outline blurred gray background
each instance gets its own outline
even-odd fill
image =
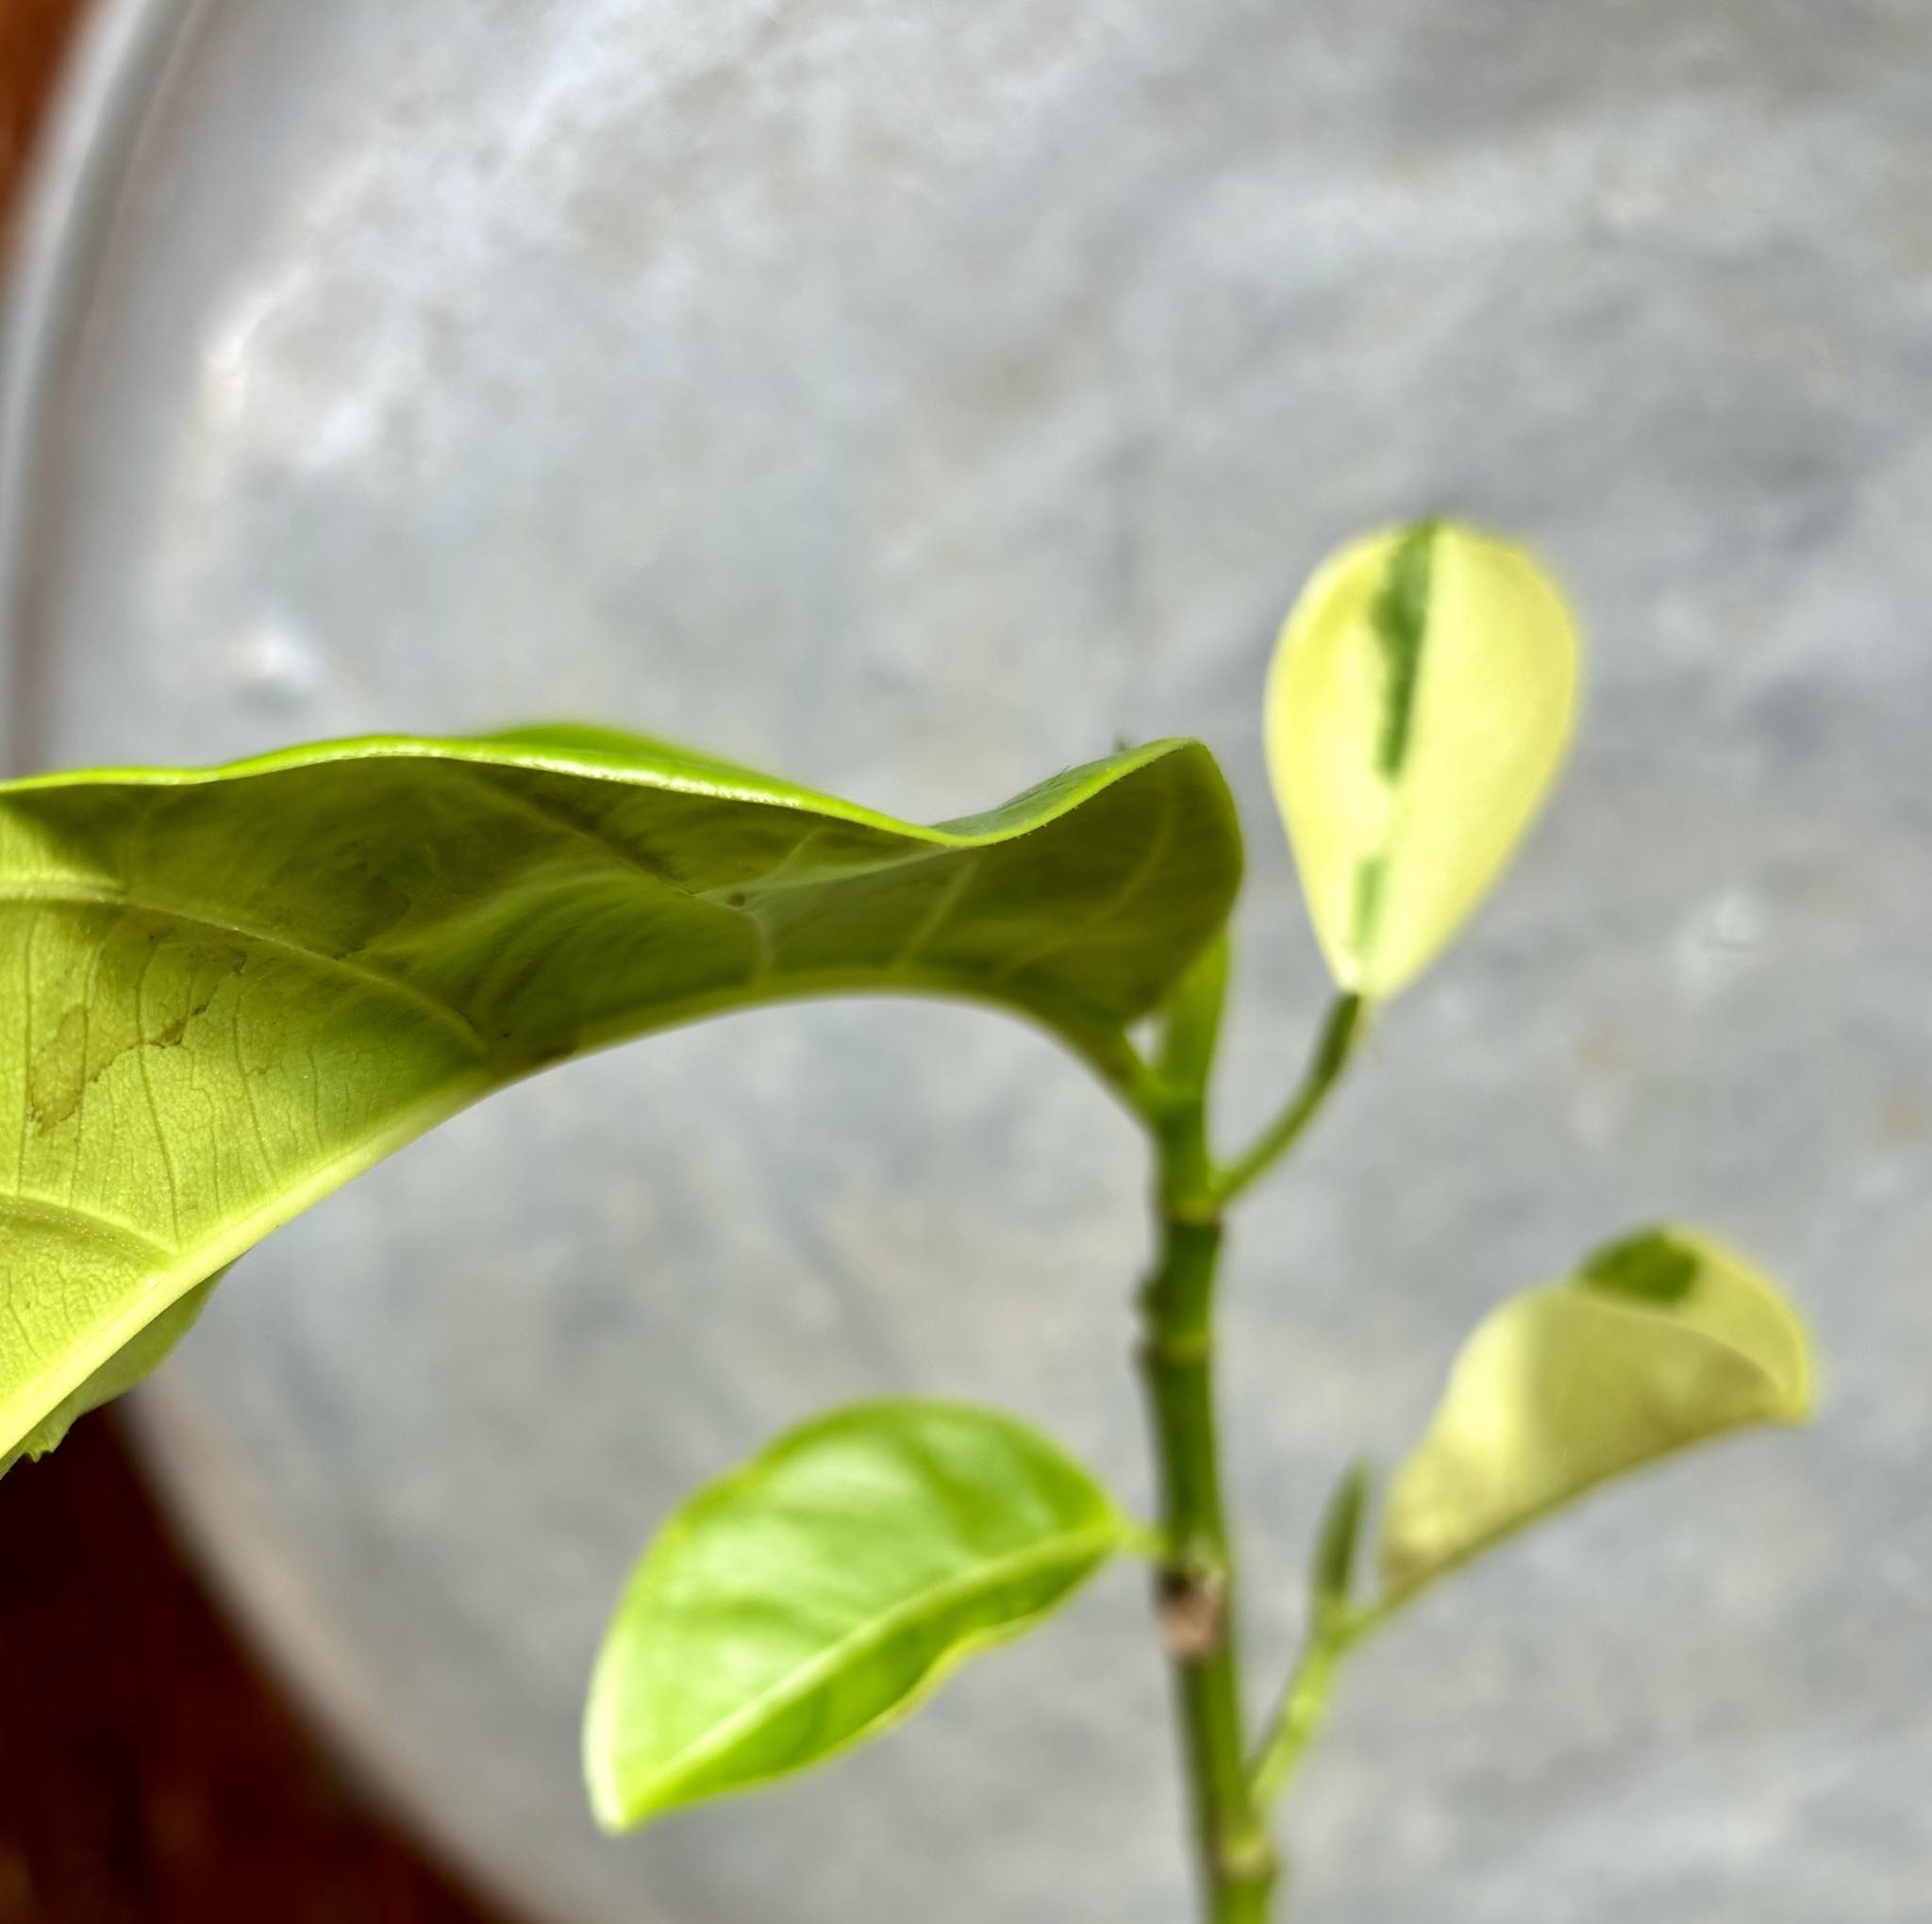
[[[1265,788],[1255,705],[1274,622],[1312,562],[1362,524],[1447,507],[1531,539],[1570,584],[1595,638],[1591,710],[1571,778],[1507,887],[1458,949],[1394,1009],[1302,1163],[1245,1212],[1228,1285],[1226,1385],[1257,1686],[1287,1661],[1312,1512],[1350,1453],[1397,1454],[1424,1420],[1455,1342],[1488,1304],[1628,1222],[1673,1214],[1718,1226],[1789,1283],[1824,1349],[1826,1405],[1814,1434],[1737,1441],[1604,1499],[1445,1590],[1359,1665],[1286,1826],[1306,1924],[1907,1921],[1932,1877],[1932,16],[1907,4],[1191,0],[119,0],[73,95],[15,304],[4,457],[8,725],[16,762],[208,760],[300,737],[579,715],[681,738],[917,817],[979,807],[1123,738],[1198,732],[1223,755],[1252,838],[1226,1123],[1251,1125],[1295,1071],[1325,991]],[[1144,1502],[1125,1294],[1143,1254],[1141,1146],[1103,1095],[1038,1037],[965,1009],[858,1004],[747,1016],[575,1066],[492,1101],[312,1213],[245,1262],[143,1403],[143,1428],[172,1498],[246,1620],[361,1767],[478,1874],[550,1924],[1173,1924],[1186,1905],[1160,1667],[1127,1568],[1041,1637],[962,1674],[915,1723],[823,1775],[617,1846],[593,1836],[576,1784],[576,1702],[626,1565],[678,1494],[824,1402],[896,1389],[997,1400],[1048,1425]]]

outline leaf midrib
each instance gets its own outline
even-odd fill
[[[72,1222],[127,1246],[128,1252],[171,1262],[185,1252],[112,1216],[88,1208],[27,1192],[0,1195],[0,1220],[10,1217],[30,1221],[37,1218],[53,1222]]]

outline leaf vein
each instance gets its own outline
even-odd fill
[[[925,916],[921,920],[889,967],[895,972],[908,969],[924,953],[958,905],[982,859],[982,852],[974,850],[959,858],[955,873],[937,894]]]
[[[1060,933],[1006,964],[992,979],[1004,985],[1049,957],[1086,939],[1117,920],[1152,881],[1165,860],[1176,828],[1179,812],[1174,783],[1170,776],[1161,788],[1162,805],[1158,821],[1139,861],[1121,887],[1076,928]]]
[[[94,887],[69,877],[50,886],[41,887],[15,883],[0,890],[0,904],[43,903],[118,908],[209,932],[287,956],[310,969],[337,973],[410,1004],[450,1033],[460,1035],[467,1051],[488,1061],[494,1053],[476,1025],[453,1003],[391,972],[325,950],[292,935],[281,934],[223,916],[166,904],[110,887]]]

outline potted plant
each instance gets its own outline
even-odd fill
[[[666,1518],[619,1604],[589,1691],[584,1762],[595,1814],[613,1831],[816,1764],[903,1717],[961,1661],[1039,1622],[1114,1556],[1145,1558],[1170,1663],[1204,1919],[1246,1924],[1278,1914],[1282,1870],[1269,1818],[1317,1733],[1346,1657],[1444,1576],[1604,1481],[1742,1424],[1802,1420],[1811,1401],[1807,1341],[1789,1304],[1745,1260],[1699,1230],[1649,1226],[1608,1240],[1565,1276],[1501,1302],[1457,1357],[1433,1422],[1378,1495],[1364,1466],[1341,1473],[1315,1539],[1303,1651],[1266,1722],[1251,1729],[1238,1635],[1238,1557],[1220,1478],[1214,1351],[1216,1270],[1229,1213],[1291,1152],[1344,1074],[1377,1008],[1432,964],[1507,865],[1562,759],[1576,705],[1580,647],[1562,597],[1526,554],[1472,528],[1432,522],[1368,537],[1322,568],[1284,626],[1264,704],[1270,765],[1316,935],[1337,985],[1302,1081],[1253,1143],[1223,1154],[1209,1123],[1241,844],[1229,795],[1206,747],[1165,740],[1060,773],[987,815],[924,828],[691,753],[595,727],[543,726],[465,739],[380,738],[308,746],[222,768],[49,774],[0,787],[0,1088],[17,1136],[0,1167],[0,1464],[51,1450],[75,1417],[134,1384],[182,1336],[225,1269],[282,1221],[492,1089],[586,1051],[766,1001],[865,993],[956,996],[1034,1022],[1074,1053],[1147,1130],[1157,1251],[1137,1300],[1160,1509],[1136,1519],[1052,1441],[996,1410],[897,1398],[836,1410],[783,1436]]]

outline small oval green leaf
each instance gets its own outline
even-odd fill
[[[585,1767],[594,1811],[607,1829],[624,1829],[705,1798],[755,1786],[817,1763],[899,1720],[967,1656],[1020,1634],[1060,1603],[1133,1534],[1102,1489],[1055,1445],[1014,1419],[991,1411],[943,1403],[892,1400],[843,1409],[794,1431],[688,1501],[668,1522],[635,1571],[596,1663],[585,1721]]]
[[[1577,631],[1560,593],[1527,553],[1460,524],[1434,522],[1377,534],[1346,547],[1319,569],[1284,624],[1268,684],[1265,722],[1269,764],[1318,939],[1339,986],[1371,998],[1389,997],[1411,981],[1435,958],[1491,887],[1537,812],[1573,734],[1581,662]]]
[[[1455,1363],[1445,1393],[1426,1434],[1393,1479],[1381,1541],[1382,1578],[1388,1598],[1399,1599],[1607,1480],[1744,1424],[1802,1422],[1810,1411],[1813,1375],[1807,1340],[1795,1312],[1769,1282],[1735,1254],[1690,1230],[1653,1229],[1622,1239],[1588,1259],[1567,1282],[1526,1291],[1497,1307],[1471,1336]]]
[[[695,755],[607,730],[555,726],[470,741],[385,738],[308,746],[216,770],[125,770],[0,783],[0,1117],[11,1133],[0,1156],[0,1461],[48,1442],[75,1409],[126,1383],[166,1347],[138,1342],[176,1302],[284,1221],[470,1102],[547,1064],[677,1023],[791,997],[895,991],[964,997],[1032,1018],[1120,1084],[1139,1071],[1125,1028],[1157,1007],[1227,916],[1241,867],[1232,804],[1210,755],[1196,743],[1161,743],[1066,772],[984,816],[924,828]]]

